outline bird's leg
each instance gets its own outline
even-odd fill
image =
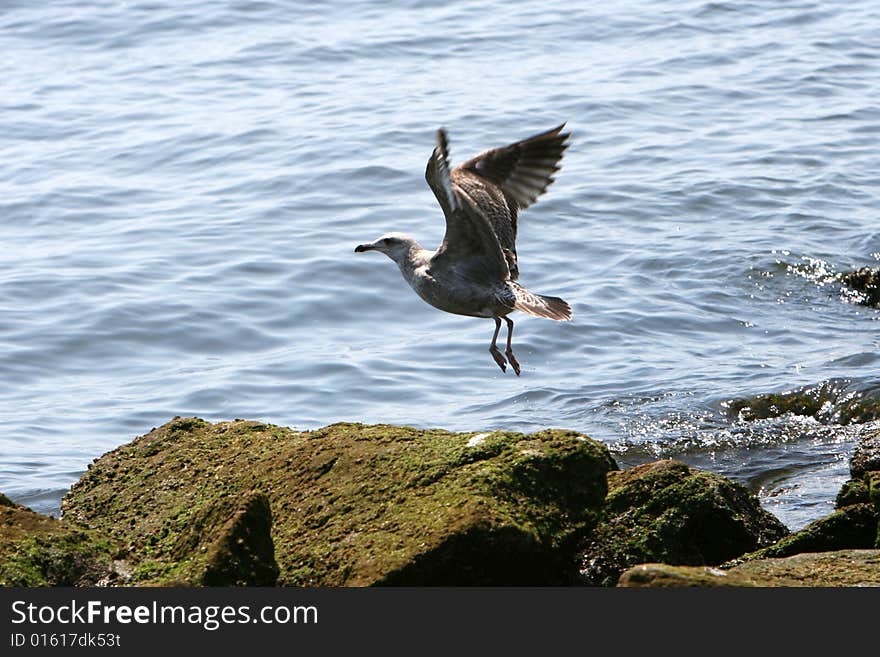
[[[517,376],[519,376],[521,371],[520,365],[514,355],[512,349],[512,344],[513,322],[509,317],[505,316],[505,320],[508,327],[507,340],[507,344],[505,353],[510,364],[513,368]]]
[[[496,342],[501,326],[501,321],[499,317],[493,317],[496,323],[496,327],[489,351],[495,361],[504,373],[506,370],[506,360],[497,347]]]

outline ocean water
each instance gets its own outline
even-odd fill
[[[796,2],[625,1],[578,8],[562,1],[358,2],[56,0],[50,3],[6,1],[0,9],[0,245],[0,491],[38,510],[58,514],[60,498],[94,458],[179,414],[216,421],[246,417],[308,430],[336,421],[391,422],[461,430],[575,428],[609,444],[623,466],[666,455],[737,478],[793,529],[830,511],[860,432],[870,428],[791,416],[749,423],[727,415],[726,399],[825,384],[852,395],[880,392],[880,312],[852,303],[833,280],[834,273],[877,263],[880,253],[880,8],[874,1]],[[493,322],[444,314],[419,301],[383,255],[353,253],[354,246],[392,230],[408,232],[432,249],[443,239],[443,216],[423,177],[437,127],[447,127],[454,163],[565,122],[573,136],[555,183],[520,219],[520,282],[539,293],[563,296],[575,310],[570,324],[514,315],[522,377],[501,373],[487,352]]]

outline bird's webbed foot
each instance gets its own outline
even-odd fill
[[[506,372],[507,361],[506,361],[504,356],[496,346],[492,345],[489,350],[493,358],[503,372]],[[518,364],[514,366],[516,372]]]
[[[521,371],[521,367],[519,363],[515,357],[511,348],[507,348],[505,352],[508,361],[517,376],[520,376]]]

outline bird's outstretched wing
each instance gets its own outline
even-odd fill
[[[502,282],[510,276],[508,264],[494,229],[480,208],[471,197],[453,184],[448,161],[448,146],[445,132],[441,129],[437,133],[437,144],[426,167],[426,179],[444,212],[446,220],[446,231],[443,241],[431,261],[431,269],[440,269],[457,274],[472,281],[488,285]]]
[[[468,196],[493,228],[508,264],[511,279],[516,280],[519,274],[516,246],[519,210],[528,207],[541,195],[554,180],[553,174],[560,169],[559,164],[571,133],[562,133],[564,123],[555,128],[503,147],[487,150],[450,171],[451,186],[458,194]]]
[[[564,123],[557,127],[504,147],[487,150],[457,167],[462,170],[474,173],[499,187],[507,198],[514,201],[518,209],[524,209],[530,206],[547,188],[554,181],[553,174],[560,169],[558,164],[569,144],[565,142],[571,134],[561,132],[565,125]]]
[[[458,208],[458,203],[451,183],[447,137],[445,132],[441,127],[436,134],[437,143],[428,161],[425,174],[426,180],[436,197],[447,218]]]

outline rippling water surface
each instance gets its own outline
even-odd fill
[[[569,2],[356,2],[58,1],[50,3],[6,2],[0,10],[0,51],[4,52],[0,122],[0,491],[39,510],[57,512],[60,497],[93,458],[176,415],[257,419],[306,429],[341,420],[406,423],[459,430],[575,428],[610,443],[625,466],[663,454],[735,477],[751,486],[784,522],[795,528],[830,511],[862,425],[843,427],[792,416],[749,423],[727,416],[725,399],[828,382],[856,391],[877,392],[880,336],[879,312],[848,302],[832,274],[877,262],[880,245],[880,95],[880,10],[877,3],[630,1],[574,10]],[[555,185],[520,218],[521,283],[572,302],[575,320],[565,324],[520,316],[515,336],[523,377],[500,373],[487,352],[493,322],[444,314],[425,305],[406,286],[393,263],[378,254],[354,255],[352,247],[390,230],[408,231],[432,248],[442,239],[444,219],[422,176],[437,126],[448,128],[454,162],[564,122],[574,134]]]

